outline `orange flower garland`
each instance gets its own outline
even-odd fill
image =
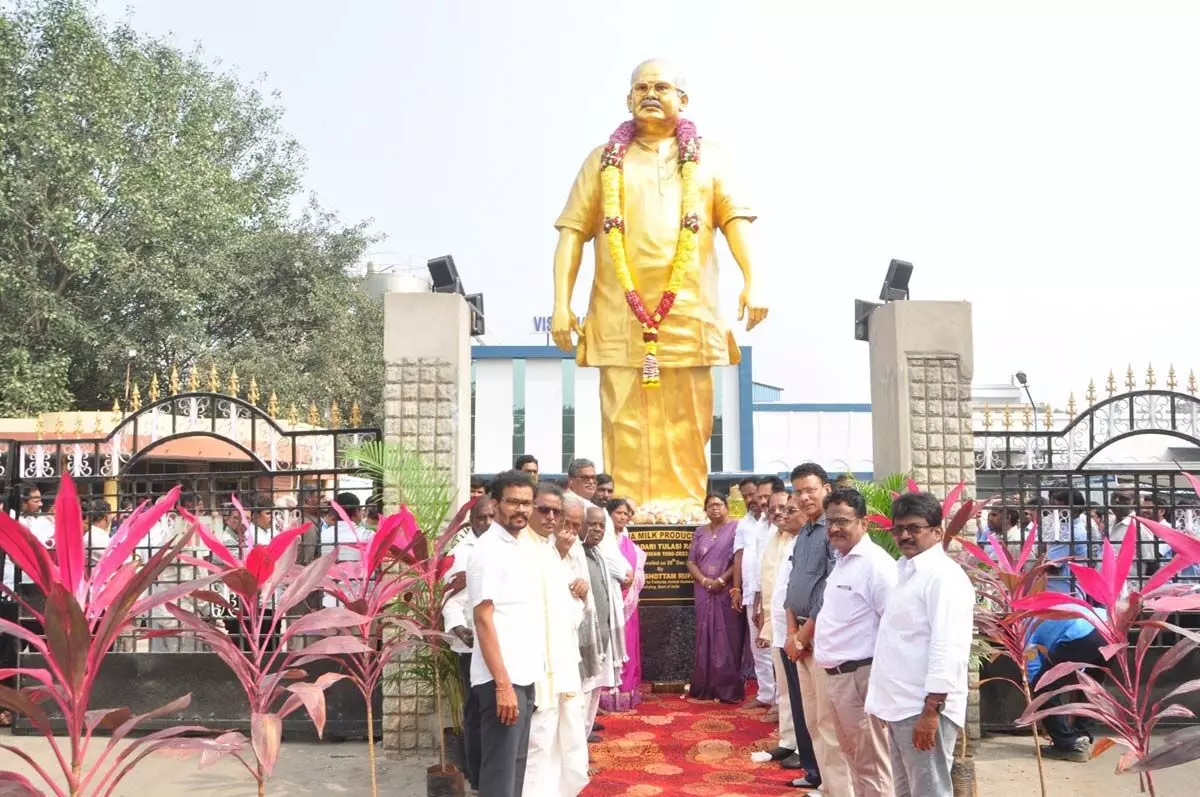
[[[623,160],[636,131],[632,121],[625,122],[612,134],[602,154],[601,163],[601,178],[604,213],[603,230],[618,279],[630,309],[642,324],[645,355],[643,364],[642,385],[648,388],[661,387],[657,354],[658,328],[669,313],[688,270],[694,267],[698,249],[700,194],[696,176],[700,152],[699,141],[694,124],[688,120],[680,119],[676,128],[683,191],[681,227],[667,285],[653,313],[649,312],[633,281],[625,253],[625,224],[622,214],[623,184]]]

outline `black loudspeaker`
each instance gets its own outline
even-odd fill
[[[861,300],[855,300],[855,340],[860,341],[869,342],[869,317],[874,310],[882,305]]]
[[[433,292],[463,294],[463,287],[452,256],[448,255],[428,260],[427,266],[431,279]]]
[[[482,293],[466,295],[465,299],[471,308],[471,323],[470,321],[471,334],[474,338],[485,334],[484,302],[484,298]]]

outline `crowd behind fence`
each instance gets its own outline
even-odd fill
[[[211,485],[213,480],[201,479],[183,482],[178,507],[162,517],[136,547],[131,558],[142,563],[192,529],[187,514],[233,554],[242,560],[254,545],[265,544],[285,530],[309,523],[297,546],[297,563],[305,564],[337,548],[339,561],[359,555],[350,545],[370,538],[382,515],[373,486],[346,488],[344,473],[306,474],[302,476],[224,473],[222,483],[244,485],[242,490],[191,490],[197,483]],[[139,504],[156,501],[174,485],[159,483],[154,488],[132,489],[107,497],[99,493],[103,485],[79,485],[86,562],[96,563],[112,537]],[[117,652],[168,653],[201,653],[207,648],[189,636],[155,636],[144,632],[178,628],[179,622],[162,606],[137,618],[134,628],[123,633],[113,649]],[[14,489],[9,513],[47,547],[53,549],[56,511],[54,484],[23,484]],[[211,574],[201,563],[218,561],[200,534],[193,533],[180,555],[171,561],[148,589],[155,593]],[[233,612],[219,602],[190,597],[181,600],[181,605],[238,637],[237,597],[220,581],[209,588],[233,608]],[[1,552],[4,583],[33,606],[39,607],[45,599],[27,577]],[[317,593],[291,610],[288,617],[275,618],[277,638],[290,621],[303,614],[333,604],[333,599]],[[350,519],[349,524],[332,507],[335,500]],[[267,617],[273,618],[274,600],[279,596],[270,596]],[[32,618],[22,617],[27,627],[36,623]]]

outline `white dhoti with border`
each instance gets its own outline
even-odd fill
[[[588,753],[584,723],[586,706],[582,692],[570,695],[557,694],[557,704],[552,706],[538,706],[532,720],[522,797],[576,797],[588,784]]]

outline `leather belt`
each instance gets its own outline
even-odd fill
[[[873,658],[867,658],[859,660],[846,662],[833,668],[825,668],[825,672],[830,675],[850,674],[862,668],[872,664]]]

